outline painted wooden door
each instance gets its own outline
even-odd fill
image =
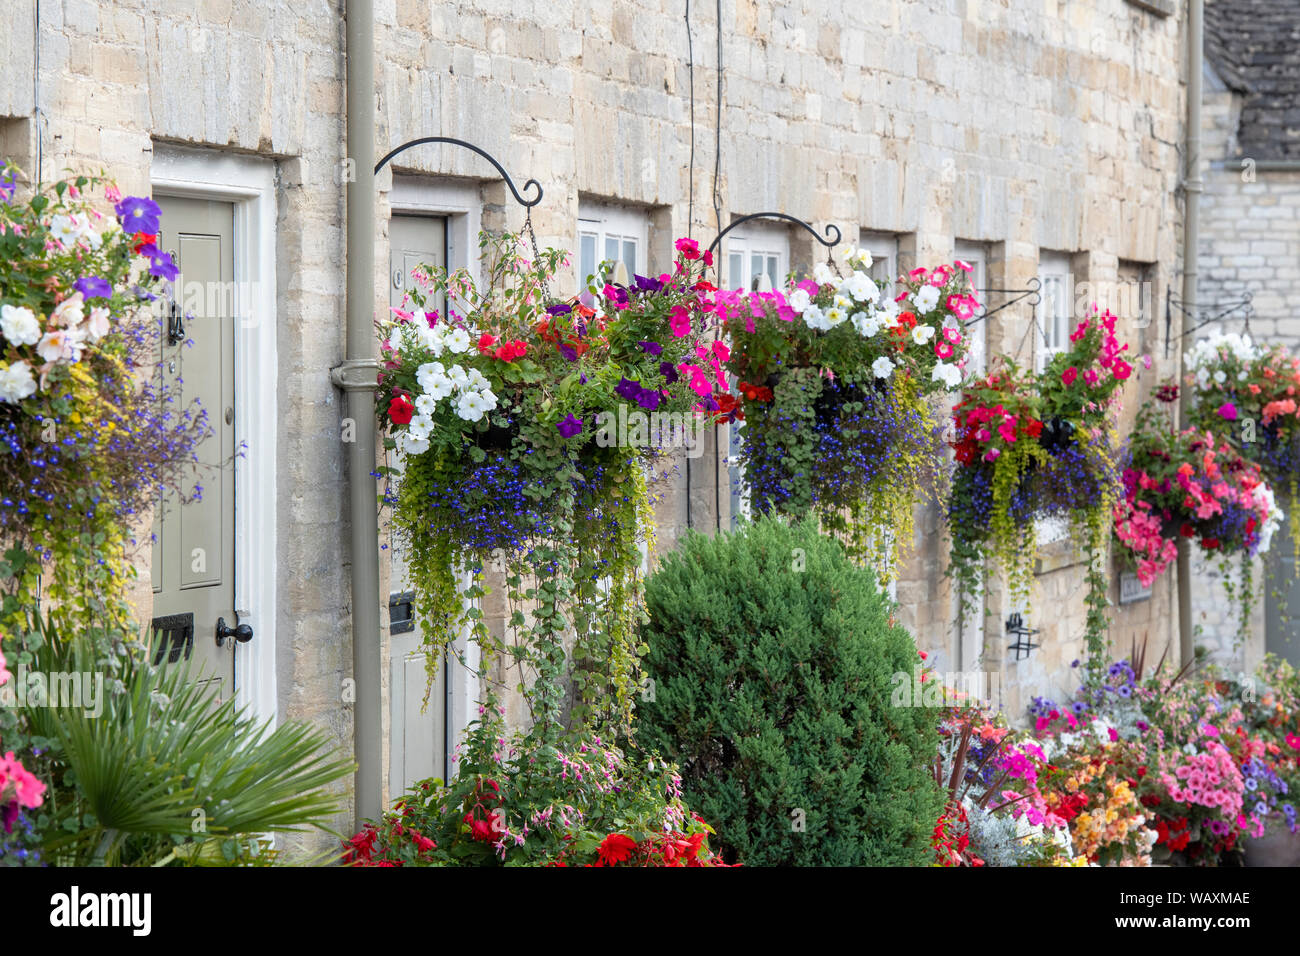
[[[447,730],[447,658],[439,662],[438,676],[430,688],[427,677],[428,660],[419,626],[409,621],[409,603],[413,596],[405,559],[398,541],[391,549],[390,640],[390,793],[395,798],[414,783],[430,777],[449,778]],[[411,282],[411,272],[418,266],[446,266],[447,220],[439,217],[394,215],[390,221],[390,305],[401,308]],[[444,309],[443,302],[430,303],[428,308]]]
[[[200,199],[159,197],[162,212],[159,247],[171,253],[182,274],[172,285],[162,333],[162,374],[174,393],[177,411],[196,399],[206,412],[210,432],[198,450],[198,463],[190,469],[183,487],[169,490],[156,515],[151,561],[155,659],[190,660],[196,678],[214,684],[221,700],[229,700],[234,691],[234,640],[217,641],[218,622],[232,628],[237,624],[234,606],[234,381],[235,301],[232,203]]]

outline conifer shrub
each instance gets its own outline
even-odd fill
[[[925,865],[934,859],[929,840],[944,803],[930,769],[937,747],[936,710],[890,704],[898,672],[911,676],[920,660],[911,635],[889,620],[890,605],[872,571],[853,565],[836,540],[819,533],[813,521],[795,525],[765,517],[732,534],[686,536],[679,551],[667,555],[647,583],[646,688],[638,709],[638,742],[680,765],[686,802],[716,829],[715,845],[727,860],[753,865]]]

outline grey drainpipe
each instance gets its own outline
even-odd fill
[[[375,291],[374,266],[374,227],[376,211],[374,164],[375,108],[373,38],[373,0],[346,0],[346,140],[351,169],[346,196],[346,361],[330,371],[332,382],[347,394],[347,415],[354,421],[355,441],[348,444],[353,670],[355,685],[354,724],[354,753],[358,766],[354,784],[355,820],[358,829],[364,820],[378,818],[382,810],[381,750],[381,664],[377,492],[374,476],[376,439],[375,395],[378,367],[373,318]]]
[[[1179,327],[1184,327],[1195,318],[1197,304],[1199,201],[1203,188],[1200,151],[1203,56],[1203,0],[1188,0],[1188,76],[1186,113],[1185,196],[1183,250],[1183,320]],[[1178,613],[1181,663],[1185,664],[1193,660],[1194,650],[1191,591],[1190,539],[1180,538],[1177,557]],[[1186,345],[1180,337],[1178,351],[1178,382],[1183,383]],[[1188,424],[1188,404],[1185,397],[1180,403],[1180,425],[1185,428]]]

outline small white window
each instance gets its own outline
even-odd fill
[[[895,289],[899,267],[899,243],[897,235],[875,232],[861,231],[858,246],[872,255],[873,263],[869,271],[873,279],[886,283],[885,291],[890,294],[897,294]]]
[[[612,204],[583,202],[580,207],[576,272],[580,292],[585,292],[602,263],[612,263],[615,270],[619,264],[626,270],[629,281],[637,274],[649,275],[647,256],[648,219],[644,213],[633,208]]]
[[[966,331],[970,338],[970,360],[968,368],[971,373],[982,374],[987,370],[987,321],[984,317],[988,295],[988,246],[983,243],[958,240],[954,248],[954,258],[972,266],[966,277],[980,306],[975,315],[967,322]]]
[[[1038,326],[1038,345],[1036,357],[1037,368],[1041,371],[1055,354],[1063,351],[1068,347],[1072,313],[1073,287],[1069,255],[1065,253],[1042,251],[1039,258],[1040,301],[1036,311],[1036,319]]]
[[[773,288],[781,288],[789,271],[790,247],[789,231],[786,227],[765,222],[752,221],[728,234],[724,241],[726,245],[726,284],[728,288],[752,291],[759,288],[761,277],[765,276]]]

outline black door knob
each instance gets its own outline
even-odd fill
[[[235,627],[231,627],[225,623],[224,618],[219,617],[216,623],[216,642],[219,647],[224,645],[226,638],[232,638],[240,643],[248,643],[252,638],[254,633],[252,627],[246,624],[241,624]]]

